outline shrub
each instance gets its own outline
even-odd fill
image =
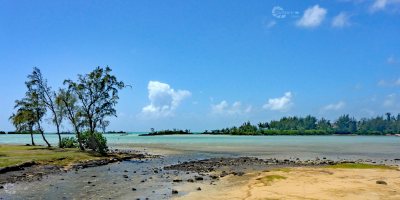
[[[64,137],[63,139],[62,137],[60,144],[60,148],[76,148],[78,147],[78,143],[76,139],[73,137]]]
[[[85,132],[81,134],[81,140],[84,147],[90,149],[103,155],[107,154],[108,150],[107,141],[105,137],[100,133],[93,133]]]

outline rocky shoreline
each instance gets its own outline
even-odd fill
[[[88,160],[80,162],[67,166],[45,165],[32,161],[8,167],[0,168],[0,190],[4,184],[9,183],[24,182],[39,181],[44,177],[53,174],[58,174],[67,172],[70,170],[76,170],[83,169],[91,167],[96,167],[118,162],[135,159],[139,160],[157,157],[152,155],[139,153],[125,152],[115,150],[106,158],[99,159],[93,160]]]
[[[347,160],[341,160],[337,161],[331,160],[324,158],[321,159],[317,158],[314,160],[305,160],[303,161],[298,158],[290,159],[282,159],[282,160],[274,158],[266,159],[262,159],[255,157],[241,157],[233,158],[222,157],[218,158],[214,158],[199,160],[182,162],[177,164],[164,167],[164,170],[171,170],[192,172],[202,174],[207,174],[215,177],[214,173],[220,173],[220,178],[229,174],[238,175],[242,175],[247,172],[251,171],[260,170],[264,170],[281,168],[298,167],[317,167],[340,164],[347,163],[362,163],[375,164],[376,162],[369,160],[359,160],[355,161]]]

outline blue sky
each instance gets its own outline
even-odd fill
[[[13,111],[14,100],[23,97],[25,90],[24,82],[34,66],[39,67],[54,89],[62,86],[62,81],[90,71],[97,66],[110,66],[117,77],[134,88],[122,90],[117,108],[118,118],[111,118],[110,130],[147,131],[152,127],[157,129],[176,128],[199,130],[219,128],[238,124],[248,120],[255,122],[277,119],[286,115],[296,115],[303,116],[308,114],[334,119],[345,112],[358,118],[400,112],[400,0],[386,0],[290,1],[189,1],[0,1],[0,112],[0,130],[14,130],[8,119]],[[46,125],[47,132],[55,129],[50,125]],[[63,130],[70,129],[66,122]]]

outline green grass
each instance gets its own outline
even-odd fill
[[[77,149],[70,149],[50,148],[39,146],[28,146],[6,145],[0,145],[0,167],[5,167],[20,164],[27,162],[34,161],[40,164],[48,164],[60,166],[64,166],[81,161],[98,159],[105,158],[98,155],[88,152],[84,152]]]
[[[278,169],[273,169],[270,171],[278,171],[285,172],[289,172],[292,170],[289,168],[276,168]]]
[[[261,178],[256,179],[258,180],[264,184],[264,185],[268,185],[272,182],[276,180],[281,180],[286,179],[286,177],[279,175],[268,175]]]
[[[397,169],[396,167],[383,165],[366,164],[364,163],[340,163],[342,164],[338,164],[326,166],[324,167],[329,168],[335,168],[352,169]]]

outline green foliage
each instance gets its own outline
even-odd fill
[[[339,163],[341,164],[329,165],[325,167],[328,168],[336,168],[353,169],[393,169],[391,170],[396,169],[398,168],[396,167],[384,165],[366,164],[367,163]]]
[[[76,139],[73,137],[64,137],[63,139],[62,137],[60,144],[60,148],[76,148],[78,147],[78,143]]]
[[[190,130],[186,129],[187,130],[179,130],[175,129],[171,130],[167,130],[155,131],[152,129],[152,131],[150,133],[146,134],[141,134],[138,136],[149,136],[166,135],[184,135],[191,134]]]
[[[98,127],[105,129],[104,125],[107,125],[105,118],[111,116],[116,116],[115,106],[118,102],[119,96],[118,97],[118,91],[126,86],[123,82],[117,80],[115,76],[111,75],[111,68],[107,67],[103,68],[102,67],[98,67],[88,74],[82,75],[78,75],[78,81],[66,80],[65,79],[64,84],[68,86],[68,90],[73,93],[79,102],[80,106],[80,111],[84,120],[85,126],[89,128],[89,132],[94,133]]]
[[[315,117],[309,115],[305,117],[284,117],[279,120],[273,120],[269,122],[262,122],[258,123],[258,126],[252,125],[249,121],[238,127],[225,128],[218,130],[206,131],[202,134],[215,134],[238,135],[320,135],[343,134],[374,135],[396,134],[400,133],[400,113],[397,117],[393,117],[390,113],[386,113],[386,117],[379,116],[374,118],[366,119],[364,118],[359,121],[348,115],[342,115],[333,123],[323,118],[319,120]]]
[[[85,148],[87,148],[99,153],[103,155],[107,154],[108,151],[107,140],[101,133],[96,132],[92,133],[88,131],[81,133],[81,138],[80,138]]]
[[[348,134],[355,133],[357,129],[357,121],[353,118],[349,117],[349,115],[343,115],[338,118],[338,119],[335,123],[336,129],[336,133],[341,134]]]

